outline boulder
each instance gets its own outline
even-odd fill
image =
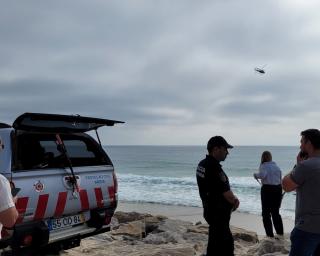
[[[257,234],[254,232],[248,231],[244,229],[235,227],[231,227],[231,231],[233,235],[235,241],[236,240],[241,240],[252,243],[257,243],[259,241],[258,238]]]
[[[130,236],[136,238],[141,238],[144,236],[145,230],[144,224],[143,222],[138,220],[139,221],[133,221],[129,223],[124,224],[120,224],[119,228],[111,231],[111,234],[115,236],[123,235],[124,236]]]
[[[290,250],[290,242],[287,234],[284,239],[264,238],[256,245],[252,247],[248,250],[248,255],[260,256],[261,255],[270,255],[268,256],[275,255],[288,255]]]
[[[114,214],[113,218],[116,218],[120,224],[122,223],[133,222],[131,221],[141,220],[147,217],[152,217],[152,215],[148,214],[133,212],[124,212],[118,211]]]

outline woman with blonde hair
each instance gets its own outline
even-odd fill
[[[254,178],[261,180],[261,192],[262,214],[263,222],[266,234],[269,237],[274,237],[272,222],[277,235],[283,236],[283,224],[281,216],[279,212],[282,200],[281,171],[280,169],[274,161],[272,161],[272,154],[268,151],[264,151],[261,156],[261,163],[259,169],[259,173],[254,173]]]

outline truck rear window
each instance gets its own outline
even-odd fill
[[[44,169],[49,168],[59,168],[68,167],[68,161],[66,157],[59,148],[57,144],[55,134],[46,134],[24,133],[17,136],[16,153],[14,168],[16,170]],[[97,143],[88,135],[62,134],[60,136],[63,141],[67,151],[67,153],[71,162],[74,167],[84,166],[107,165],[112,165],[110,159]]]

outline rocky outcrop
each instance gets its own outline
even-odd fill
[[[289,238],[290,237],[286,236],[284,238],[280,239],[276,239],[266,238],[262,239],[259,243],[249,249],[246,255],[250,256],[250,255],[254,256],[267,255],[272,255],[283,256],[288,255],[290,250],[290,245]]]
[[[89,255],[92,256],[103,256],[101,255],[116,256],[122,255],[129,256],[160,256],[164,255],[169,256],[195,256],[205,254],[208,232],[208,225],[199,223],[196,226],[189,222],[169,219],[163,216],[153,216],[146,214],[117,212],[112,222],[112,231],[82,240],[81,246],[64,252],[60,255],[79,256]],[[281,240],[269,239],[262,239],[260,242],[256,233],[247,231],[243,229],[232,227],[232,231],[235,241],[235,255],[246,255],[251,256],[266,255],[270,256],[274,255],[288,255],[288,251],[290,245],[287,237]]]

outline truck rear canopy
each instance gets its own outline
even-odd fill
[[[86,132],[91,130],[95,130],[103,126],[112,126],[117,123],[125,123],[121,121],[88,117],[76,115],[63,115],[53,114],[31,113],[24,113],[15,120],[13,124],[13,128],[17,130],[34,131],[38,131],[60,133],[65,133]]]

